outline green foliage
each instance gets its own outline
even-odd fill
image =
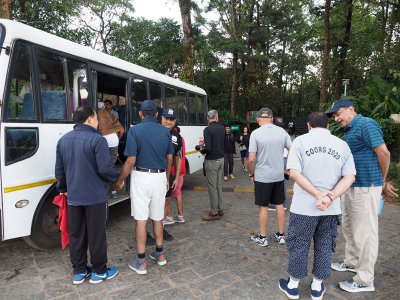
[[[398,162],[399,162],[400,156],[400,124],[395,123],[392,119],[388,118],[390,119],[377,119],[377,121],[381,127],[383,133],[383,137],[387,147],[391,154],[391,161]]]
[[[390,164],[387,176],[387,180],[392,182],[393,185],[397,188],[399,188],[400,186],[400,165],[392,162]]]

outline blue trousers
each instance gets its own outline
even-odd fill
[[[308,254],[312,239],[314,239],[314,260],[312,273],[317,279],[324,280],[330,277],[331,254],[334,252],[336,245],[337,227],[340,222],[340,215],[318,216],[309,216],[290,213],[290,217],[288,230],[287,247],[289,251],[289,259],[288,272],[291,277],[300,279],[308,276]]]

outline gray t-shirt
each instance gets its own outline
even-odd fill
[[[285,147],[289,147],[291,145],[291,141],[290,137],[284,129],[272,124],[264,125],[252,132],[249,145],[249,152],[256,152],[256,161],[254,175],[254,180],[258,182],[268,183],[277,182],[284,180],[284,158],[282,154]]]
[[[325,191],[332,190],[344,175],[356,174],[355,164],[349,147],[346,142],[332,135],[327,129],[319,128],[314,128],[307,134],[297,137],[293,142],[288,158],[287,169],[294,169],[300,171],[315,187],[321,191]],[[294,193],[290,210],[293,213],[310,216],[336,215],[341,214],[340,198],[335,199],[332,205],[324,211],[320,211],[316,206],[316,198],[295,183],[294,188]]]

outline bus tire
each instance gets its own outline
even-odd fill
[[[26,243],[32,247],[40,250],[49,249],[59,248],[61,245],[61,236],[60,231],[58,227],[58,221],[59,207],[53,204],[54,197],[58,194],[55,188],[52,188],[45,198],[41,207],[38,207],[38,212],[36,218],[33,219],[34,224],[32,224],[32,234],[23,238]]]

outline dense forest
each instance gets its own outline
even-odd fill
[[[72,1],[52,0],[1,0],[1,17],[20,20],[32,26],[134,63],[197,85],[206,90],[210,107],[218,109],[228,118],[243,119],[246,112],[268,106],[287,120],[304,115],[313,110],[326,109],[344,93],[343,79],[349,79],[347,94],[365,114],[387,117],[392,113],[400,113],[400,0],[303,0],[174,0],[181,13],[182,25],[170,19],[154,21],[133,17],[135,1],[121,0],[76,0]],[[208,21],[204,16],[206,11],[213,11],[219,15],[219,21]]]

